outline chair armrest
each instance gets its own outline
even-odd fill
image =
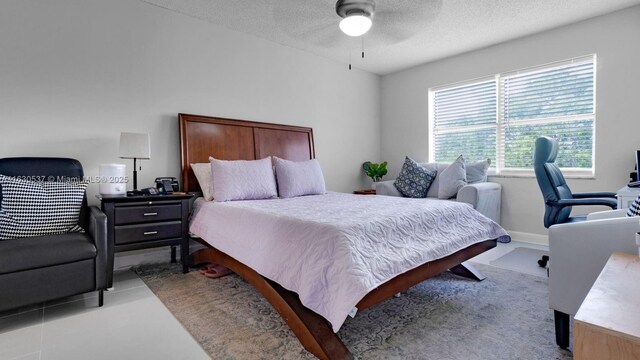
[[[574,315],[611,254],[615,251],[638,254],[638,249],[635,242],[635,235],[640,229],[639,217],[623,217],[617,218],[587,221],[554,225],[549,228],[549,251],[551,259],[549,265],[549,302],[550,308],[569,314]]]
[[[376,182],[375,185],[376,195],[394,196],[401,197],[403,196],[396,188],[394,185],[395,180],[386,180],[388,181],[384,181]]]
[[[606,219],[617,218],[626,217],[626,213],[627,209],[618,209],[616,210],[612,210],[593,212],[587,215],[587,220],[595,220]]]
[[[103,289],[111,286],[112,280],[112,272],[114,252],[112,247],[109,247],[107,239],[107,217],[102,211],[95,206],[90,206],[88,233],[93,240],[97,251],[96,258],[96,289]]]
[[[616,198],[617,194],[613,192],[595,192],[591,193],[574,193],[572,194],[574,199],[591,198]]]
[[[462,187],[458,192],[456,198],[457,202],[462,202],[470,204],[473,208],[497,223],[500,223],[501,209],[501,184],[490,182],[485,182],[483,183],[469,184]]]
[[[617,200],[598,198],[583,198],[581,199],[562,199],[556,202],[550,201],[547,203],[557,206],[561,207],[572,206],[597,205],[607,206],[613,209],[617,209]]]

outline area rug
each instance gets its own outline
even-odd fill
[[[571,353],[560,349],[555,344],[553,315],[547,304],[548,293],[546,279],[478,264],[477,268],[487,276],[486,280],[479,282],[446,273],[417,285],[401,295],[387,300],[348,319],[338,334],[356,359],[572,359]],[[235,274],[218,279],[209,279],[194,271],[183,275],[179,265],[172,264],[143,265],[134,269],[140,277],[213,359],[315,359],[300,344],[295,336],[267,301],[247,283]]]
[[[547,276],[547,269],[539,266],[536,262],[544,255],[549,255],[548,251],[523,247],[516,247],[516,248],[502,256],[501,257],[489,262],[491,265],[505,269],[512,270],[546,278]]]

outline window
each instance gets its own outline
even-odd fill
[[[501,74],[465,83],[441,87],[429,90],[430,161],[454,161],[460,153],[470,160],[490,158],[496,174],[532,174],[532,161],[535,138],[544,135],[558,138],[560,148],[556,162],[567,174],[592,176],[594,168],[593,158],[595,119],[595,55],[591,55],[530,69]]]

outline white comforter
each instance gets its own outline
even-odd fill
[[[262,275],[297,293],[305,306],[326,318],[337,332],[354,306],[369,292],[394,277],[426,262],[441,258],[481,241],[498,238],[502,241],[509,241],[508,235],[501,227],[466,204],[450,201],[414,199],[380,196],[365,196],[338,193],[282,199],[239,201],[221,203],[207,202],[200,205],[190,224],[191,233],[202,238],[213,246],[252,268]]]

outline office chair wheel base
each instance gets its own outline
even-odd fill
[[[540,267],[544,268],[546,267],[549,260],[549,256],[547,255],[543,255],[541,259],[537,261],[537,262]]]

